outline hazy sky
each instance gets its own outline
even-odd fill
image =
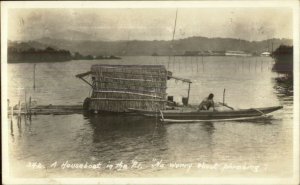
[[[72,39],[83,40],[81,39],[94,40],[161,40],[171,40],[175,19],[176,9],[153,9],[150,8],[146,9],[10,9],[9,13],[8,40],[32,40],[44,37]],[[249,40],[262,40],[272,38],[293,38],[292,19],[292,9],[286,8],[179,8],[176,28],[175,39],[184,38],[192,36],[217,37],[224,37],[237,38]]]

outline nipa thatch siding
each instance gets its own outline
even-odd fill
[[[91,96],[91,100],[89,108],[91,110],[121,112],[125,112],[129,108],[151,110],[155,111],[165,109],[166,101],[167,75],[167,71],[164,66],[160,65],[93,65],[91,68],[91,73],[93,81],[93,91]]]

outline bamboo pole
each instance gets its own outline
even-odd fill
[[[13,110],[13,106],[11,106],[11,120],[13,123],[13,114],[14,114]]]
[[[31,95],[29,98],[29,108],[28,106],[29,110],[29,118],[31,118]]]
[[[177,19],[178,9],[176,9],[176,13],[174,26],[172,40],[171,42],[170,53],[174,53],[172,52],[173,50],[173,46],[174,48],[173,43],[174,45],[174,40],[175,36],[176,28]],[[169,64],[171,57],[170,59],[170,55],[169,53],[168,67],[169,70]]]
[[[162,99],[162,97],[156,95],[156,94],[154,91],[155,95],[153,95],[142,93],[137,93],[131,92],[127,91],[129,92],[123,91],[104,91],[96,90],[93,92],[98,93],[111,93],[109,94],[113,93],[126,94],[128,94],[142,96],[149,97],[153,97]]]
[[[187,105],[188,105],[190,93],[190,84],[192,83],[187,83],[189,84],[188,89],[188,94],[187,101]]]
[[[13,132],[14,132],[13,129],[13,106],[11,106],[11,124],[10,122],[11,126],[10,124],[11,128],[11,135],[13,136],[14,135]]]
[[[33,88],[35,91],[35,85],[36,87],[35,82],[35,76],[36,64],[34,64],[33,77]]]
[[[26,90],[25,88],[24,96],[25,100],[25,104],[24,109],[26,111],[24,111],[26,115],[28,113],[27,104],[27,99]]]
[[[17,124],[20,132],[21,122],[21,104],[19,99],[19,108],[18,113]]]
[[[152,101],[163,102],[167,102],[167,100],[150,99],[132,99],[116,98],[91,98],[91,100],[95,100],[108,101]]]
[[[20,99],[18,104],[19,106],[18,114],[18,118],[22,117],[21,116],[21,106]]]
[[[10,101],[11,100],[7,99],[7,106],[9,110],[10,105]]]
[[[222,105],[226,107],[232,109],[230,110],[234,110],[234,108],[229,106],[225,104],[225,95],[226,89],[224,87],[223,96],[223,101]]]
[[[13,122],[12,121],[10,126],[11,132],[11,136],[14,136],[13,126]]]

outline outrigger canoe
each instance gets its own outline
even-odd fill
[[[249,120],[265,118],[269,118],[270,116],[266,114],[268,114],[275,111],[284,108],[281,106],[275,106],[271,107],[258,108],[242,109],[237,110],[215,111],[199,111],[191,109],[183,109],[185,108],[174,110],[151,111],[136,109],[129,108],[129,112],[134,112],[141,115],[151,117],[160,117],[162,122],[192,122],[215,121],[234,121]]]

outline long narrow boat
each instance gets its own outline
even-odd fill
[[[267,114],[283,108],[282,106],[274,106],[272,107],[257,108],[243,109],[236,110],[216,111],[199,111],[191,109],[186,109],[184,108],[175,110],[151,111],[144,110],[138,109],[128,109],[129,111],[146,116],[153,117],[157,117],[157,116],[161,117],[161,120],[167,122],[190,122],[213,121],[234,121],[245,120],[258,119],[268,117]]]

